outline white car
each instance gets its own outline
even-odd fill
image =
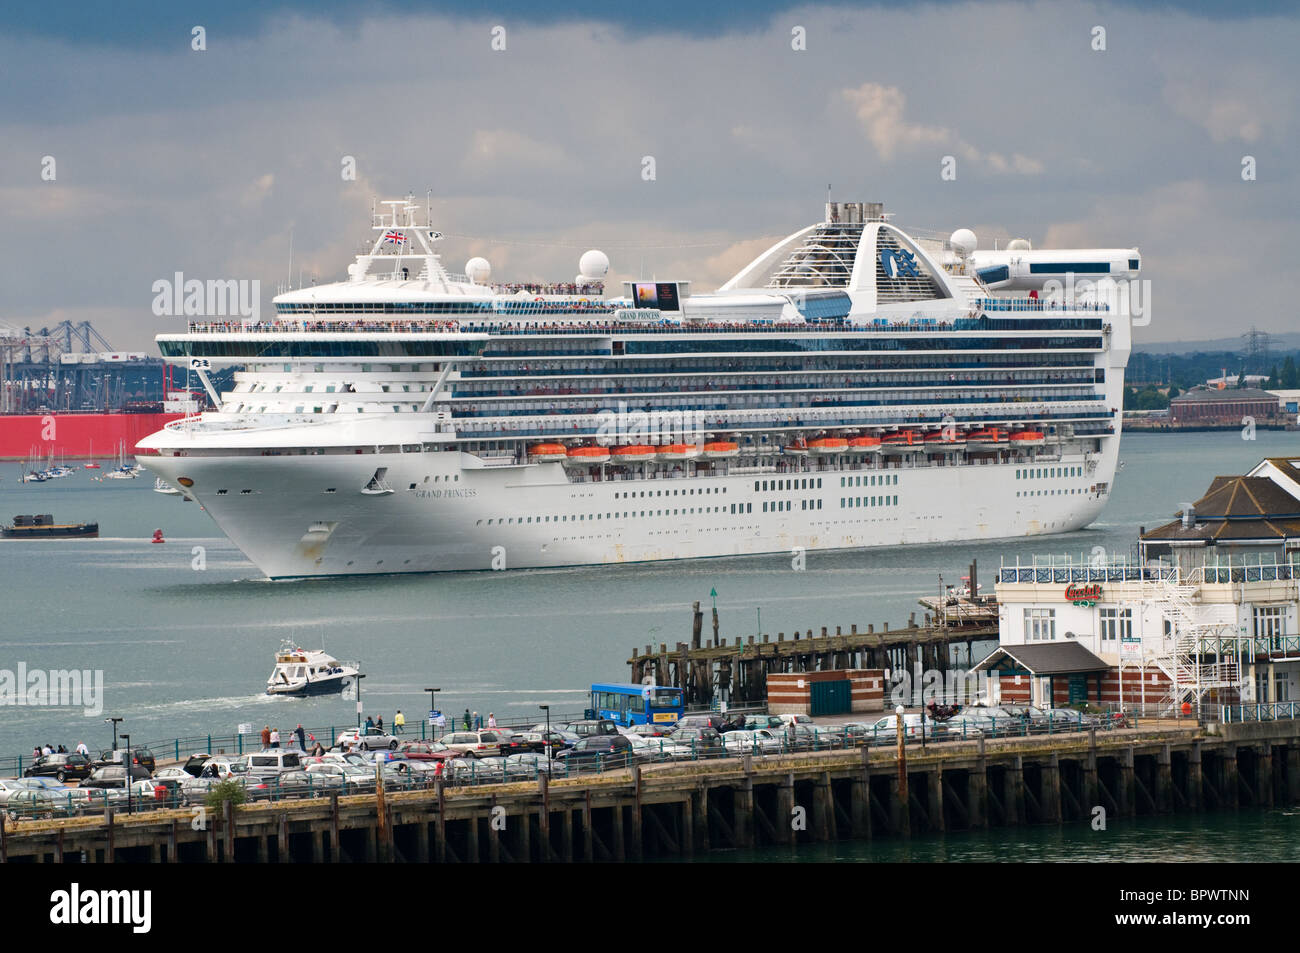
[[[344,750],[348,747],[365,751],[381,749],[397,750],[399,739],[375,727],[358,729],[350,729],[340,734],[336,739],[334,747],[340,750]]]
[[[746,754],[755,754],[759,755],[781,753],[784,747],[783,739],[766,729],[728,731],[722,735],[722,742],[729,755],[742,756]]]
[[[867,737],[875,741],[896,741],[898,716],[891,714],[880,719],[871,726],[871,730]],[[922,739],[922,716],[918,713],[913,714],[905,713],[903,717],[904,733],[906,738]],[[930,739],[934,737],[936,724],[933,719],[926,717],[924,721],[924,737]]]

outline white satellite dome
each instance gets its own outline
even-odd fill
[[[958,256],[964,259],[969,257],[978,247],[978,241],[974,232],[966,228],[959,228],[952,233],[949,240],[953,250]]]
[[[491,274],[491,267],[489,262],[485,258],[479,257],[474,257],[467,261],[465,267],[465,274],[474,284],[485,284],[488,280]]]
[[[1009,251],[1032,251],[1031,244],[1028,240],[1021,238],[1017,238],[1008,242],[1006,249]]]
[[[608,257],[601,251],[593,249],[587,251],[581,256],[579,264],[579,272],[580,276],[591,279],[602,279],[607,275],[610,263]]]

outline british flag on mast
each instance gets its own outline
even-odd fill
[[[387,232],[384,237],[384,241],[399,244],[405,244],[407,240],[403,233],[395,230]]]

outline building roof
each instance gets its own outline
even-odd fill
[[[989,670],[999,667],[1000,663],[1010,661],[1035,675],[1046,675],[1080,673],[1108,670],[1111,666],[1077,642],[1065,641],[1033,644],[1001,645],[982,661],[973,667],[972,671]]]
[[[1281,540],[1300,537],[1300,500],[1273,479],[1261,476],[1216,476],[1205,494],[1193,504],[1191,525],[1184,525],[1181,518],[1152,530],[1141,536],[1142,541],[1200,541]],[[1286,460],[1277,460],[1274,464],[1293,472],[1295,468]]]
[[[1172,399],[1171,404],[1210,402],[1233,402],[1257,400],[1276,404],[1278,400],[1277,396],[1256,388],[1247,387],[1219,389],[1197,386]]]

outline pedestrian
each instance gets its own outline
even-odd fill
[[[479,713],[476,710],[473,714],[473,718],[474,730],[480,730],[482,727],[482,719]]]
[[[368,730],[375,727],[374,721],[372,716],[367,716],[365,724],[365,728]]]
[[[57,749],[57,753],[68,753],[64,745],[60,744]]]
[[[463,722],[464,730],[469,731],[472,726],[470,709],[466,708],[463,717]],[[39,756],[39,747],[36,752]]]
[[[382,732],[384,727],[382,716],[381,714],[376,722],[376,726],[379,731]]]
[[[43,754],[48,756],[54,753],[53,747],[47,743],[42,750]]]
[[[403,733],[403,729],[405,724],[405,720],[402,711],[398,708],[393,721],[395,733],[399,735]]]
[[[280,741],[281,739],[278,727],[271,731],[270,738],[270,747],[277,750],[280,746]]]
[[[42,755],[41,745],[37,744],[39,745],[34,746],[33,757],[39,759]]]
[[[269,724],[262,729],[261,736],[261,741],[263,750],[270,748],[271,734]]]
[[[295,732],[297,736],[300,750],[306,751],[305,733],[302,725],[298,724]]]
[[[494,714],[490,712],[488,718],[488,728],[496,728],[497,726],[496,720]]]
[[[88,757],[89,753],[89,749],[83,741],[76,746],[76,752],[84,756]]]

